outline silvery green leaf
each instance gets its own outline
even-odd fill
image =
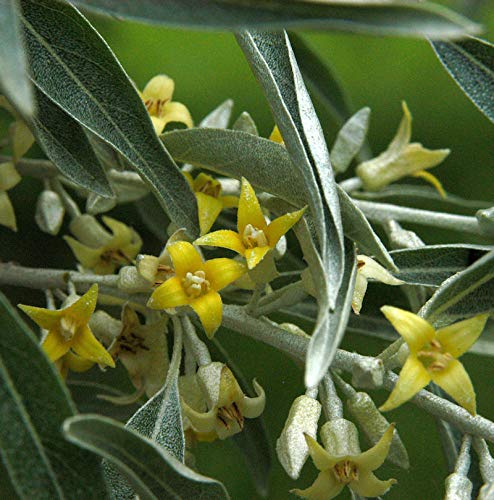
[[[154,24],[204,29],[224,29],[236,31],[243,29],[284,29],[289,28],[331,30],[340,30],[360,33],[389,34],[404,36],[428,36],[436,38],[460,37],[467,32],[477,32],[480,28],[473,23],[441,6],[425,2],[408,2],[383,0],[379,1],[374,0],[342,3],[340,1],[298,0],[288,2],[281,0],[236,0],[210,3],[203,0],[141,0],[137,3],[132,0],[73,0],[82,7],[119,18],[124,17]]]
[[[444,245],[438,245],[426,246],[413,249],[393,250],[391,254],[399,270],[394,275],[409,284],[439,287],[443,282],[457,273],[464,270],[477,261],[488,252],[492,248],[487,246],[460,244],[448,244]]]
[[[189,498],[225,499],[229,498],[224,486],[216,480],[203,476],[188,468],[168,452],[134,431],[125,427],[120,423],[108,418],[95,415],[83,415],[70,418],[64,422],[63,431],[69,441],[112,462],[127,479],[142,500]]]
[[[230,121],[234,103],[232,99],[228,99],[225,101],[212,111],[199,123],[198,128],[218,128],[223,129],[227,128]]]
[[[494,249],[465,269],[444,281],[431,298],[421,309],[420,314],[430,322],[437,325],[451,322],[458,318],[494,311]]]
[[[258,136],[259,134],[256,124],[251,116],[248,112],[244,111],[237,119],[232,126],[232,130],[236,130],[252,134],[253,135]]]
[[[310,339],[306,358],[305,383],[307,387],[314,387],[321,381],[328,369],[340,344],[345,332],[350,314],[353,295],[356,272],[356,259],[353,242],[345,239],[345,264],[342,285],[339,291],[335,307],[333,311],[329,311],[320,329],[315,329]]]
[[[487,209],[480,210],[476,213],[476,217],[478,221],[480,229],[486,236],[490,237],[494,237],[494,207],[491,207]]]
[[[455,42],[436,41],[431,43],[436,54],[448,72],[467,96],[490,121],[494,122],[494,105],[492,97],[494,93],[494,45],[484,40],[473,37],[469,37]]]
[[[150,118],[135,88],[109,48],[104,41],[84,17],[70,3],[53,0],[21,0],[23,14],[21,18],[26,38],[26,44],[31,64],[32,79],[42,92],[82,125],[111,145],[129,161],[148,184],[172,220],[180,227],[185,227],[193,236],[199,233],[196,199],[184,177],[156,136]]]
[[[326,290],[320,290],[321,309],[334,308],[343,273],[344,250],[343,243],[343,232],[338,197],[328,151],[320,124],[306,88],[286,32],[275,33],[245,32],[236,36],[237,40],[264,91],[287,150],[293,162],[289,168],[296,168],[305,189],[309,196],[308,202],[318,240],[322,260],[324,264],[326,283]]]
[[[336,173],[344,173],[350,165],[352,161],[359,152],[364,144],[368,129],[370,114],[370,108],[366,107],[360,110],[351,117],[343,126],[340,130],[333,145],[330,155],[333,168]]]
[[[99,463],[94,456],[65,442],[61,430],[62,421],[75,414],[75,408],[64,384],[53,365],[43,353],[37,340],[4,296],[0,294],[0,399],[0,457],[15,490],[16,498],[26,499],[37,498],[71,498],[75,499],[108,498]]]
[[[160,447],[181,462],[184,461],[185,444],[180,406],[180,398],[178,390],[178,380],[182,350],[182,333],[175,330],[175,338],[172,357],[164,387],[144,404],[127,422],[126,428],[134,430]],[[110,462],[104,461],[104,469],[107,482],[111,487],[112,493],[115,498],[133,500],[136,494],[128,482],[120,473],[115,465]]]
[[[163,244],[167,241],[168,237],[167,229],[169,222],[165,213],[161,205],[157,201],[155,197],[149,194],[136,202],[135,206],[142,220],[149,231]]]
[[[19,24],[19,6],[17,0],[0,0],[0,93],[4,93],[13,106],[18,110],[21,115],[29,117],[34,113],[35,109],[31,83],[28,74],[26,57],[22,31]]]
[[[434,188],[427,186],[423,186],[400,184],[398,185],[390,185],[378,192],[362,191],[354,191],[349,194],[354,198],[371,201],[387,203],[410,207],[463,215],[472,215],[472,212],[484,208],[489,208],[490,204],[484,201],[465,199],[448,192],[444,199]]]
[[[81,187],[105,197],[110,197],[113,193],[103,168],[94,152],[82,127],[62,109],[44,95],[38,88],[34,89],[37,105],[37,111],[29,120],[30,127],[38,143],[48,157],[66,178]]]

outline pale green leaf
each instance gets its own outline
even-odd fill
[[[29,499],[71,498],[76,499],[101,499],[108,498],[99,462],[95,457],[64,441],[61,429],[64,419],[74,415],[75,410],[64,384],[53,366],[40,349],[37,340],[4,296],[0,295],[0,457],[20,498]]]
[[[222,129],[227,128],[230,121],[234,103],[232,99],[228,99],[214,109],[205,117],[201,121],[198,126],[200,128],[218,128]]]
[[[232,126],[232,129],[252,134],[258,136],[259,134],[257,127],[253,119],[249,113],[244,111],[237,119]]]
[[[436,54],[446,69],[455,81],[469,98],[488,119],[494,122],[494,45],[486,41],[474,37],[470,37],[463,40],[452,42],[437,41],[431,43]]]
[[[22,19],[31,66],[32,80],[47,96],[88,129],[110,144],[130,162],[148,184],[172,220],[177,226],[186,228],[193,235],[198,234],[197,206],[195,198],[187,182],[157,137],[147,112],[135,88],[105,42],[82,15],[68,3],[54,0],[21,0],[23,14]]]
[[[63,428],[66,438],[73,443],[98,455],[112,462],[128,480],[142,500],[159,499],[193,498],[202,499],[224,499],[229,498],[224,486],[216,480],[203,476],[188,468],[171,454],[136,432],[111,419],[95,415],[87,415],[73,417],[65,421]]]
[[[4,93],[13,106],[18,110],[21,115],[28,117],[34,113],[35,109],[35,104],[32,91],[31,83],[29,79],[22,31],[19,25],[19,6],[17,0],[0,0],[0,93]]]
[[[436,38],[460,37],[467,32],[477,32],[479,29],[477,25],[443,7],[426,2],[408,2],[388,0],[375,0],[351,2],[342,5],[341,1],[293,0],[289,2],[282,0],[237,0],[209,2],[201,0],[110,0],[73,0],[82,7],[113,16],[124,17],[154,24],[163,24],[173,26],[206,29],[225,29],[235,31],[243,29],[284,29],[289,28],[350,31],[359,33],[386,34],[405,36],[428,36]]]

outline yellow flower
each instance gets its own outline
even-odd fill
[[[211,338],[221,323],[222,317],[222,300],[218,291],[230,284],[245,273],[246,269],[244,265],[231,259],[223,258],[214,259],[204,262],[201,256],[191,243],[181,241],[170,245],[167,249],[171,257],[175,272],[175,276],[167,280],[153,292],[147,306],[154,309],[165,309],[188,305],[196,312],[209,338]]]
[[[450,153],[449,149],[430,150],[425,148],[419,143],[410,143],[411,135],[411,114],[405,102],[402,103],[404,115],[396,135],[386,150],[377,157],[362,163],[357,167],[356,172],[362,181],[364,188],[370,191],[378,191],[393,182],[410,175],[422,178],[432,184],[444,198],[445,193],[439,180],[425,170],[435,166],[442,162]]]
[[[392,479],[385,481],[380,480],[372,473],[383,464],[389,451],[395,426],[391,425],[376,445],[365,452],[361,453],[357,442],[347,447],[345,454],[335,453],[330,453],[315,440],[306,433],[305,436],[311,457],[315,465],[320,472],[313,485],[304,490],[292,490],[296,495],[313,500],[329,500],[336,497],[346,485],[354,492],[361,497],[375,497],[385,494],[396,481]],[[324,429],[332,422],[328,422],[323,427],[321,432],[325,446],[329,451],[334,444],[325,436]]]
[[[251,418],[258,418],[265,409],[265,393],[261,386],[254,380],[253,383],[257,396],[253,398],[248,397],[244,394],[231,370],[224,364],[218,361],[199,367],[196,376],[198,385],[201,390],[209,411],[205,412],[198,411],[187,404],[187,396],[182,394],[182,408],[188,424],[196,433],[199,440],[213,440],[216,434],[220,439],[224,439],[242,431],[244,424],[244,417]],[[193,399],[197,399],[197,395]]]
[[[72,371],[80,373],[89,370],[94,364],[94,362],[83,358],[71,351],[68,351],[65,355],[60,358],[54,363],[63,378],[67,378],[66,377],[69,371]]]
[[[476,396],[470,379],[462,364],[457,359],[473,345],[480,335],[488,318],[487,314],[480,315],[453,324],[436,331],[430,323],[413,313],[397,308],[389,306],[385,306],[380,309],[397,331],[404,339],[408,345],[410,353],[400,373],[399,379],[387,401],[381,406],[380,410],[385,411],[392,410],[410,399],[419,391],[432,381],[445,391],[463,407],[472,414],[476,414]]]
[[[157,75],[150,80],[143,89],[141,96],[152,120],[156,133],[160,135],[168,123],[173,122],[184,123],[189,129],[194,125],[189,111],[186,106],[178,102],[171,101],[175,86],[174,81],[166,75]]]
[[[219,181],[208,175],[201,173],[194,179],[188,172],[183,172],[196,196],[198,206],[199,220],[201,235],[206,234],[210,229],[216,220],[221,211],[225,208],[238,207],[238,198],[235,196],[221,196],[222,187]]]
[[[83,360],[114,367],[115,363],[110,355],[94,336],[88,325],[91,316],[95,310],[98,292],[98,287],[95,283],[85,294],[66,307],[59,310],[52,310],[20,304],[19,307],[38,325],[49,332],[41,345],[50,359],[55,362],[68,353],[72,351]]]
[[[21,178],[12,162],[0,163],[0,225],[3,225],[15,231],[17,230],[16,219],[14,209],[9,197],[7,191],[12,188],[20,182]]]
[[[92,270],[97,274],[112,274],[117,267],[131,263],[141,248],[142,242],[141,238],[134,230],[123,223],[109,217],[102,217],[103,222],[110,228],[111,233],[104,229],[93,216],[85,214],[74,219],[70,226],[70,231],[79,239],[77,240],[69,236],[64,237],[78,260],[84,268]]]
[[[305,208],[279,217],[268,224],[265,219],[258,200],[252,187],[246,179],[242,177],[241,192],[238,209],[237,232],[230,230],[221,230],[202,236],[194,244],[220,247],[230,249],[245,257],[249,269],[254,269],[270,250],[274,249],[279,240],[303,215]]]

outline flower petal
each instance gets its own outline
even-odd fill
[[[456,358],[468,351],[470,347],[474,344],[482,332],[489,316],[488,314],[482,314],[453,324],[440,329],[436,333],[436,337],[443,347],[444,350]]]
[[[405,283],[401,280],[396,278],[388,271],[386,269],[371,258],[365,255],[357,255],[358,267],[358,274],[363,276],[367,279],[371,279],[390,285],[400,285]]]
[[[439,194],[442,198],[446,198],[446,193],[442,185],[442,184],[436,176],[424,170],[419,171],[414,173],[413,177],[421,178],[433,186],[437,190]]]
[[[193,427],[197,432],[204,433],[209,433],[215,429],[216,419],[216,415],[217,411],[214,407],[209,411],[204,413],[196,411],[189,406],[182,397],[181,402],[182,409],[185,415],[190,421]]]
[[[88,269],[94,269],[100,262],[104,247],[102,246],[98,248],[92,248],[81,243],[75,239],[69,236],[64,236],[64,239],[71,249],[73,253],[76,258],[82,265],[84,267]]]
[[[182,306],[188,304],[190,300],[183,287],[181,278],[176,277],[172,277],[160,285],[152,294],[147,304],[147,306],[153,309],[164,309]]]
[[[166,75],[162,74],[161,75],[157,75],[150,80],[148,82],[144,88],[142,94],[144,101],[149,99],[153,99],[165,101],[169,101],[173,95],[175,85],[173,79],[172,79]]]
[[[224,288],[242,276],[247,270],[245,264],[228,258],[218,258],[216,259],[211,259],[204,264],[204,269],[207,279],[210,283],[212,289],[218,291]]]
[[[265,233],[268,239],[270,248],[274,248],[277,243],[282,236],[289,231],[289,229],[297,223],[303,215],[306,209],[306,206],[300,210],[294,212],[288,213],[274,220],[269,224],[265,230]]]
[[[215,291],[212,291],[190,302],[190,305],[199,317],[200,320],[209,339],[212,338],[215,332],[221,324],[222,316],[222,301],[220,295]]]
[[[284,144],[284,141],[282,136],[277,125],[275,125],[268,139],[279,144]]]
[[[62,310],[64,316],[68,315],[75,320],[76,324],[81,325],[86,325],[89,321],[96,307],[98,292],[98,284],[93,284],[88,291],[70,306]]]
[[[180,241],[167,246],[167,250],[171,257],[176,274],[179,278],[183,278],[188,271],[193,273],[203,268],[203,260],[198,252],[190,242]]]
[[[17,185],[22,179],[15,166],[13,162],[4,162],[0,164],[0,191],[7,191]]]
[[[357,456],[352,459],[360,469],[368,471],[373,471],[380,467],[384,462],[388,454],[394,433],[394,424],[391,424],[378,442],[373,447]]]
[[[352,308],[354,313],[358,315],[360,313],[365,295],[367,289],[368,283],[367,279],[359,272],[357,272],[355,281],[355,285],[352,300]]]
[[[220,200],[222,201],[223,207],[224,208],[234,208],[238,207],[239,203],[239,198],[236,196],[230,195],[226,195],[224,196],[220,196]]]
[[[59,334],[56,330],[51,330],[46,337],[41,346],[50,360],[52,361],[56,361],[66,354],[69,350],[71,346],[71,342],[65,340],[63,336]]]
[[[291,490],[291,492],[300,497],[312,500],[329,500],[336,497],[341,492],[345,485],[345,484],[337,481],[334,475],[331,471],[323,471],[325,472],[320,472],[313,484],[308,488],[304,490],[296,489]]]
[[[427,343],[435,338],[435,330],[428,322],[417,315],[411,312],[398,308],[390,306],[382,306],[381,311],[407,343],[412,353],[416,353]]]
[[[244,234],[245,227],[249,224],[258,229],[264,230],[267,225],[258,200],[253,188],[249,182],[244,178],[242,178],[241,187],[241,191],[238,208],[237,228],[240,235]]]
[[[398,380],[392,392],[386,402],[380,407],[380,411],[389,411],[399,406],[410,399],[430,382],[431,378],[429,373],[418,359],[414,355],[410,355],[407,360],[402,369]]]
[[[84,359],[115,368],[115,363],[112,357],[99,341],[96,339],[88,326],[84,326],[74,335],[71,346],[75,353]]]
[[[115,248],[119,248],[129,243],[133,238],[134,233],[130,227],[123,223],[117,220],[103,215],[102,220],[107,227],[111,230],[112,234],[111,245],[115,247]]]
[[[64,367],[72,371],[77,372],[83,372],[89,370],[94,364],[94,362],[82,358],[76,354],[70,351],[68,351],[64,357],[63,360]]]
[[[431,373],[431,377],[434,382],[446,392],[460,405],[473,415],[476,415],[476,395],[472,383],[468,374],[459,360],[453,360],[443,370]]]
[[[222,201],[206,194],[198,192],[199,193],[195,193],[197,201],[201,235],[206,234],[210,229],[223,209],[223,205]]]
[[[253,384],[257,397],[250,397],[244,396],[242,401],[240,403],[240,408],[243,415],[248,418],[256,418],[260,416],[263,412],[265,407],[266,399],[264,390],[256,380],[253,380]]]
[[[304,432],[304,436],[309,450],[309,453],[316,468],[321,471],[325,471],[333,467],[338,462],[339,458],[333,457],[313,438]]]
[[[17,231],[17,227],[15,213],[14,208],[7,193],[3,191],[0,191],[0,224],[14,231]]]
[[[268,245],[264,247],[258,247],[247,249],[245,251],[245,259],[246,257],[248,267],[250,270],[255,268],[261,261],[265,256],[271,249]]]
[[[353,481],[349,484],[350,489],[354,491],[358,495],[364,497],[377,497],[383,495],[389,490],[391,486],[397,482],[395,479],[390,479],[386,481],[379,480],[373,473],[362,473],[359,471],[359,480]]]
[[[241,238],[238,233],[230,230],[220,230],[208,234],[201,237],[194,242],[194,244],[199,245],[211,246],[225,248],[232,250],[236,252],[241,255],[244,255],[245,251],[245,248],[242,242]]]
[[[17,306],[24,312],[39,326],[44,329],[49,330],[55,329],[59,324],[61,317],[61,311],[56,311],[43,308],[20,304]]]
[[[179,102],[167,102],[163,107],[160,114],[160,118],[163,120],[165,128],[168,123],[181,123],[185,125],[189,128],[193,128],[193,121],[190,113],[187,107],[183,104]]]
[[[157,135],[160,136],[162,133],[166,125],[166,121],[164,119],[154,116],[150,116],[153,126]]]

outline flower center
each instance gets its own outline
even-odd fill
[[[109,249],[102,253],[100,259],[106,263],[113,263],[119,265],[130,264],[132,260],[120,249]]]
[[[150,98],[145,101],[145,105],[150,115],[153,116],[159,117],[161,113],[162,109],[162,107],[169,101],[166,99],[158,99]]]
[[[444,351],[443,347],[438,340],[434,339],[430,343],[425,345],[423,349],[417,353],[417,356],[428,371],[436,372],[444,370],[454,358],[450,353]]]
[[[206,279],[206,275],[204,271],[200,270],[193,273],[187,272],[185,277],[182,281],[186,294],[190,297],[195,298],[205,294],[210,290],[210,282]]]
[[[265,247],[269,245],[267,238],[263,230],[257,228],[250,224],[246,224],[243,234],[243,241],[244,245],[248,248]]]
[[[77,324],[74,319],[67,316],[63,316],[60,321],[60,333],[66,341],[71,340],[75,333],[77,328]]]
[[[345,460],[338,463],[332,469],[335,476],[338,482],[347,484],[353,481],[358,481],[359,475],[357,465],[349,460]]]
[[[224,406],[219,408],[217,414],[217,418],[227,430],[230,430],[231,423],[236,422],[241,431],[244,425],[244,418],[240,410],[234,401],[230,406]]]
[[[198,190],[198,192],[200,192],[215,198],[218,198],[221,193],[221,184],[217,181],[211,180],[207,180]]]

